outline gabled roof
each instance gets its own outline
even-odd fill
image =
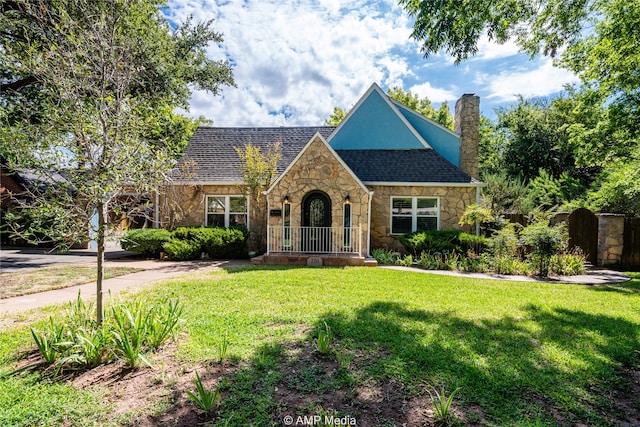
[[[365,184],[378,183],[444,183],[473,184],[478,182],[442,157],[435,150],[425,149],[418,149],[414,150],[335,150],[338,154],[350,168]]]
[[[326,148],[329,152],[340,164],[354,180],[365,192],[370,193],[370,192],[359,177],[352,170],[347,164],[328,143],[324,137],[320,133],[316,133],[308,142],[294,159],[290,163],[288,167],[282,172],[265,192],[268,194],[284,177],[287,173],[304,154],[307,149],[316,141],[319,140]]]
[[[453,131],[443,126],[439,123],[424,116],[393,99],[389,98],[390,100],[413,127],[429,144],[432,148],[454,165],[459,166],[460,144],[460,136]]]
[[[431,148],[428,143],[391,101],[378,85],[374,83],[360,99],[343,120],[335,131],[328,139],[328,143],[336,150],[355,149],[412,149]]]
[[[214,184],[230,183],[242,183],[242,177],[239,171],[240,160],[233,147],[243,147],[249,144],[260,147],[264,151],[271,144],[281,141],[281,157],[277,170],[278,175],[284,171],[307,143],[317,132],[326,139],[336,127],[330,126],[320,127],[291,127],[255,128],[199,127],[192,137],[186,149],[183,158],[178,162],[177,169],[189,162],[193,162],[193,168],[189,168],[189,176],[176,176],[174,180],[183,183]]]

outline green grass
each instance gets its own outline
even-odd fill
[[[339,392],[351,399],[352,409],[358,407],[357,387],[394,385],[403,400],[427,395],[427,389],[458,390],[453,404],[467,419],[490,425],[615,425],[615,399],[628,391],[630,378],[623,374],[628,368],[638,369],[640,352],[640,273],[631,273],[633,281],[611,286],[597,286],[493,281],[369,268],[320,269],[304,268],[247,268],[223,274],[213,273],[168,281],[147,292],[148,296],[179,295],[185,306],[187,337],[179,346],[178,357],[186,364],[206,361],[215,362],[226,335],[228,342],[228,359],[242,362],[229,372],[221,386],[223,398],[215,421],[222,425],[278,425],[286,408],[274,390],[283,388],[302,395],[315,391],[320,403],[305,403],[307,414],[323,411],[358,416],[342,407],[331,407],[330,394]],[[57,383],[49,383],[34,374],[0,379],[0,425],[46,425],[45,416],[64,417],[72,424],[106,423],[98,397]],[[349,370],[330,368],[327,356],[316,354],[317,330],[326,322],[331,328],[335,346],[355,354]],[[26,328],[1,332],[0,339],[0,374],[8,372],[16,361],[15,349],[30,345]],[[63,409],[66,393],[78,394],[72,407]],[[41,404],[23,403],[21,395],[40,398]],[[481,408],[482,417],[465,411],[472,406]],[[40,415],[21,418],[25,407]],[[60,401],[51,397],[60,392]]]

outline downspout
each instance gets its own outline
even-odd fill
[[[371,245],[370,239],[371,241],[371,211],[372,199],[374,192],[375,191],[371,191],[369,192],[368,203],[368,212],[367,217],[368,215],[367,236],[367,251],[365,255],[370,256],[371,252],[370,243]]]
[[[267,240],[267,244],[266,255],[270,255],[270,226],[269,221],[270,203],[265,190],[263,193],[266,199],[266,205],[267,209],[266,216],[266,222]]]
[[[481,188],[480,186],[476,186],[476,205],[479,206],[480,204],[481,192]],[[476,235],[479,236],[480,234],[480,225],[479,221],[476,221]]]

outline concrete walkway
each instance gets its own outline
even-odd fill
[[[181,262],[146,260],[125,259],[105,260],[105,267],[130,267],[144,270],[138,272],[104,280],[103,285],[103,294],[108,294],[110,290],[114,294],[123,290],[137,291],[157,281],[194,272],[204,272],[234,266],[249,265],[249,260],[215,261],[189,261]],[[0,315],[11,315],[20,312],[50,305],[68,302],[76,299],[79,291],[84,299],[94,298],[96,294],[96,286],[94,281],[86,284],[11,298],[0,299]]]
[[[423,273],[455,276],[469,278],[517,281],[532,282],[562,283],[571,284],[580,284],[591,285],[621,283],[630,280],[629,276],[617,271],[602,269],[596,269],[590,270],[582,275],[555,277],[549,277],[545,278],[539,277],[477,273],[436,270],[429,270],[412,267],[408,267],[388,265],[382,266],[382,268]]]

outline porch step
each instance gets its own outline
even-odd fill
[[[377,259],[369,257],[364,260],[364,266],[371,267],[377,267],[378,265]]]
[[[365,258],[360,256],[354,255],[312,254],[292,254],[274,253],[252,259],[252,264],[256,258],[262,258],[261,261],[256,261],[255,264],[284,265],[294,265],[305,266],[309,265],[320,266],[365,266]]]
[[[251,259],[251,264],[254,265],[260,265],[264,264],[263,256],[257,256],[252,258]]]

